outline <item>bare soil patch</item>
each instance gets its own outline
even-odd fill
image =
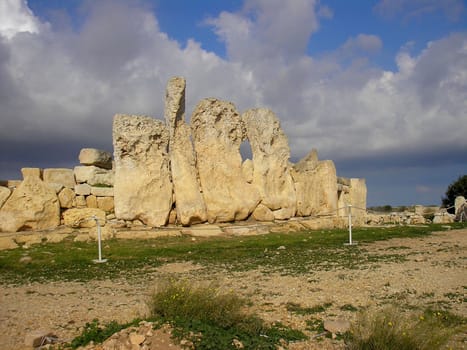
[[[357,310],[394,303],[403,307],[442,307],[467,318],[466,296],[467,284],[467,229],[440,232],[421,238],[392,239],[359,246],[369,254],[392,254],[406,258],[401,262],[377,261],[361,269],[340,268],[329,271],[311,271],[299,276],[282,275],[278,273],[268,273],[258,270],[232,273],[218,269],[213,270],[189,262],[167,264],[147,274],[144,279],[140,277],[114,281],[93,281],[88,283],[56,282],[45,284],[34,283],[20,286],[10,286],[0,285],[0,343],[5,350],[24,349],[24,337],[30,330],[49,329],[62,340],[69,340],[78,335],[85,324],[97,318],[102,324],[111,321],[126,322],[146,314],[146,299],[160,278],[170,277],[185,278],[195,281],[215,281],[224,288],[234,290],[252,300],[256,312],[267,321],[276,321],[305,331],[311,315],[301,315],[287,311],[287,304],[294,303],[307,308],[327,304],[324,310],[311,316],[320,320],[343,318],[351,321],[355,319]],[[327,339],[312,339],[306,342],[289,345],[289,349],[343,349],[343,341]],[[467,339],[467,331],[455,339],[455,348],[464,349]]]

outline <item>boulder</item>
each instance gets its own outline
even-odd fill
[[[444,224],[453,223],[455,219],[455,216],[445,211],[443,212],[439,212],[434,214],[433,220],[433,224]]]
[[[455,221],[460,222],[467,222],[467,202],[465,202],[457,208],[457,209],[455,217]]]
[[[252,214],[252,216],[255,220],[260,221],[273,221],[275,217],[274,218],[274,213],[266,206],[261,203],[255,208],[255,209]]]
[[[10,189],[6,187],[0,186],[0,209],[9,197],[11,195],[11,191]]]
[[[246,219],[258,204],[260,200],[260,195],[256,188],[247,182],[243,174],[240,147],[245,135],[242,121],[233,103],[210,98],[201,100],[196,107],[191,118],[191,124],[195,149],[197,158],[197,166],[203,195],[207,211],[207,215],[209,223],[220,222],[226,222]]]
[[[117,114],[114,118],[113,125],[113,136],[115,167],[114,198],[115,214],[118,219],[131,220],[139,219],[149,226],[160,226],[166,224],[172,205],[172,196],[173,186],[171,180],[169,157],[167,153],[169,134],[162,121],[143,116],[133,116]]]
[[[67,226],[78,228],[88,228],[96,226],[96,222],[94,218],[95,216],[99,221],[100,226],[104,226],[106,222],[106,216],[104,211],[100,209],[96,208],[72,208],[74,209],[69,209],[63,212],[64,224]]]
[[[260,193],[261,203],[271,209],[277,219],[286,219],[294,216],[296,212],[296,197],[294,183],[290,171],[289,163],[290,151],[287,138],[282,129],[279,121],[276,115],[269,109],[260,108],[246,111],[242,116],[246,129],[247,136],[252,150],[253,160],[253,184]]]
[[[58,198],[54,190],[52,189],[40,179],[40,170],[36,168],[23,168],[22,171],[24,179],[20,185],[16,188],[4,204],[0,210],[0,231],[4,231],[15,232],[21,230],[41,230],[55,228],[60,224],[60,207]]]
[[[75,180],[74,173],[72,169],[62,168],[49,168],[43,170],[43,180],[45,183],[58,184],[71,189],[75,187]]]
[[[66,208],[68,209],[76,206],[76,195],[74,191],[72,189],[65,187],[59,192],[58,197],[61,209],[62,208]]]
[[[197,223],[205,222],[207,219],[206,208],[203,197],[200,190],[196,166],[196,159],[191,138],[191,129],[185,122],[185,79],[178,77],[174,77],[168,82],[166,91],[165,110],[165,118],[169,133],[169,153],[171,168],[171,172],[176,200],[176,209],[177,219],[182,225],[186,226]]]
[[[82,148],[79,154],[79,160],[80,164],[87,165],[92,165],[101,168],[108,169],[112,169],[112,154],[109,152],[92,148]]]
[[[77,183],[86,183],[92,186],[100,185],[107,186],[113,186],[114,182],[114,173],[112,170],[108,170],[91,165],[89,166],[76,166],[74,169],[74,173]]]

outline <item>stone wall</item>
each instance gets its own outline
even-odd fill
[[[212,98],[202,99],[195,108],[188,123],[185,119],[185,80],[179,76],[168,81],[165,99],[165,121],[146,116],[116,114],[113,123],[114,162],[111,153],[90,148],[82,149],[78,157],[80,164],[73,169],[23,169],[24,180],[0,182],[0,232],[51,229],[63,224],[72,227],[95,226],[95,217],[104,228],[107,221],[112,219],[114,225],[159,227],[174,224],[189,226],[200,223],[218,223],[250,220],[269,222],[300,217],[310,218],[327,217],[326,223],[337,222],[347,214],[347,206],[352,205],[355,218],[364,217],[366,206],[366,185],[364,179],[350,179],[338,177],[332,160],[319,160],[316,149],[296,164],[290,163],[290,151],[287,138],[276,115],[268,109],[258,108],[239,113],[233,103]],[[242,159],[239,145],[248,140],[252,150],[252,159]]]

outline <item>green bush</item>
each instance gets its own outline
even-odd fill
[[[436,312],[428,311],[421,314],[407,314],[395,307],[389,307],[380,311],[367,311],[360,314],[356,322],[351,329],[346,338],[346,345],[349,350],[432,350],[440,349],[448,340],[455,331],[454,327],[446,327],[446,319],[448,319],[446,312]],[[456,320],[456,317],[450,317],[449,320]]]
[[[149,307],[152,318],[161,322],[169,322],[174,328],[174,335],[178,338],[192,341],[196,349],[236,349],[235,342],[241,342],[245,349],[276,349],[276,345],[285,342],[306,339],[306,337],[302,332],[288,328],[281,324],[266,325],[262,320],[255,315],[246,311],[247,300],[239,297],[231,291],[225,292],[213,284],[207,285],[194,285],[189,281],[178,281],[173,279],[162,282],[150,297]]]

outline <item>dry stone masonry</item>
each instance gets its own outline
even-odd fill
[[[353,211],[353,216],[364,218],[366,206],[366,180],[337,177],[335,165],[331,160],[319,160],[315,149],[296,164],[289,163],[290,151],[287,138],[281,127],[279,119],[271,110],[260,108],[251,109],[240,114],[233,103],[212,98],[203,99],[194,107],[189,124],[185,119],[185,78],[173,77],[167,84],[165,100],[164,121],[145,116],[116,114],[113,120],[113,153],[92,148],[83,148],[78,157],[80,164],[72,169],[55,168],[51,169],[23,168],[23,181],[0,181],[0,232],[53,229],[60,225],[71,229],[90,229],[89,234],[78,236],[74,240],[83,240],[96,235],[96,218],[105,237],[148,236],[147,232],[138,228],[172,225],[191,226],[201,223],[217,224],[209,228],[182,228],[177,232],[200,235],[231,231],[235,234],[247,234],[251,231],[246,227],[223,229],[221,223],[248,220],[263,222],[290,222],[291,229],[325,227],[340,225],[348,214],[348,205],[360,209]],[[252,151],[252,159],[243,159],[239,148],[243,142],[248,142]],[[120,234],[114,230],[119,227],[130,227],[132,231]],[[303,217],[300,222],[291,220],[295,217]],[[15,242],[4,243],[13,247]]]

